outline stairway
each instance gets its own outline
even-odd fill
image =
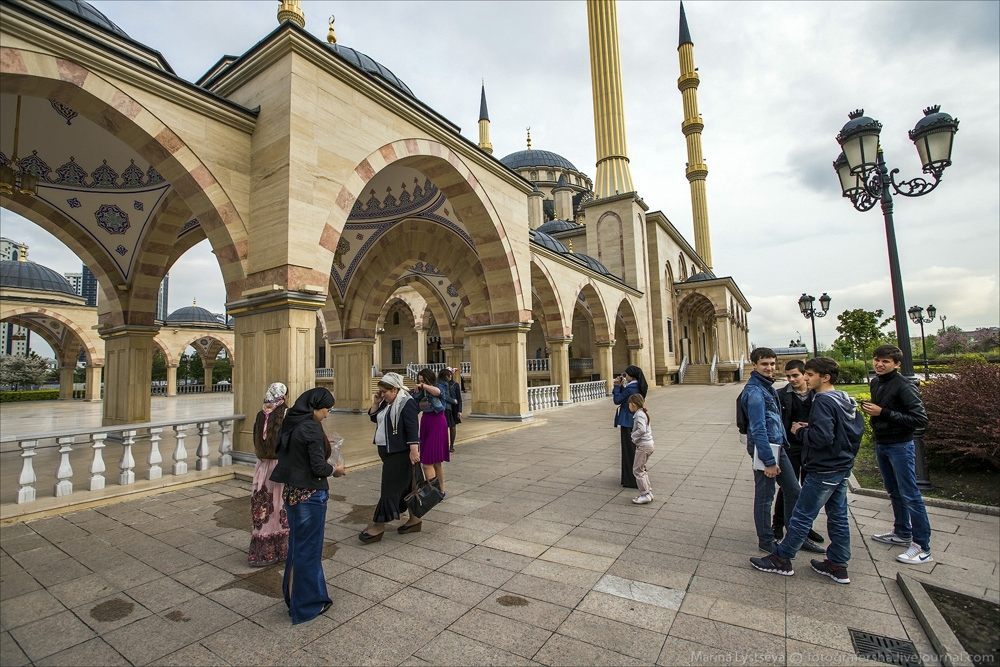
[[[688,364],[687,366],[682,384],[689,385],[706,385],[713,384],[710,382],[711,368],[711,364]]]

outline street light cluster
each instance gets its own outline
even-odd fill
[[[933,322],[936,317],[937,309],[931,304],[926,308],[927,318],[924,317],[924,308],[920,306],[913,306],[909,308],[907,312],[913,322],[920,325],[923,359],[925,376],[925,380],[929,380],[929,365],[927,356],[926,343],[924,329],[924,324]]]
[[[819,299],[821,311],[817,311],[814,306],[816,300],[813,296],[803,293],[798,302],[799,308],[804,318],[811,320],[813,341],[813,355],[818,357],[818,349],[816,331],[815,319],[827,316],[832,299],[825,291]]]

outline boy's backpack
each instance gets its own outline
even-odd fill
[[[748,421],[746,413],[742,404],[742,398],[743,394],[742,391],[736,400],[736,423],[738,430],[741,435],[747,435],[748,427]]]

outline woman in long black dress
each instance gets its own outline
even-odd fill
[[[294,625],[305,622],[328,610],[332,603],[328,593],[321,563],[329,485],[328,476],[340,477],[344,474],[343,464],[333,466],[328,462],[332,449],[321,424],[334,404],[334,396],[326,388],[314,388],[303,393],[286,413],[282,423],[276,448],[278,463],[271,476],[271,481],[284,484],[283,498],[289,525],[289,540],[283,583],[284,598]]]
[[[614,379],[613,398],[615,404],[619,406],[615,414],[614,425],[620,428],[621,450],[621,486],[627,488],[638,488],[637,482],[633,472],[635,453],[635,447],[631,438],[631,431],[633,427],[633,413],[628,410],[627,405],[628,397],[633,394],[641,394],[645,399],[648,389],[648,385],[641,369],[633,365],[626,368],[623,374]]]

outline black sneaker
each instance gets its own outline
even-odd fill
[[[826,549],[820,545],[815,543],[810,539],[806,539],[801,546],[801,550],[808,552],[821,554],[826,553]]]
[[[814,530],[810,529],[807,537],[815,543],[820,544],[824,542],[825,538]]]
[[[850,582],[846,565],[835,565],[827,559],[821,561],[814,559],[809,562],[813,570],[818,573],[829,577],[839,584],[849,584]]]
[[[789,560],[784,560],[772,554],[761,558],[751,558],[750,561],[755,568],[761,571],[774,573],[789,576],[793,575],[794,571]]]

